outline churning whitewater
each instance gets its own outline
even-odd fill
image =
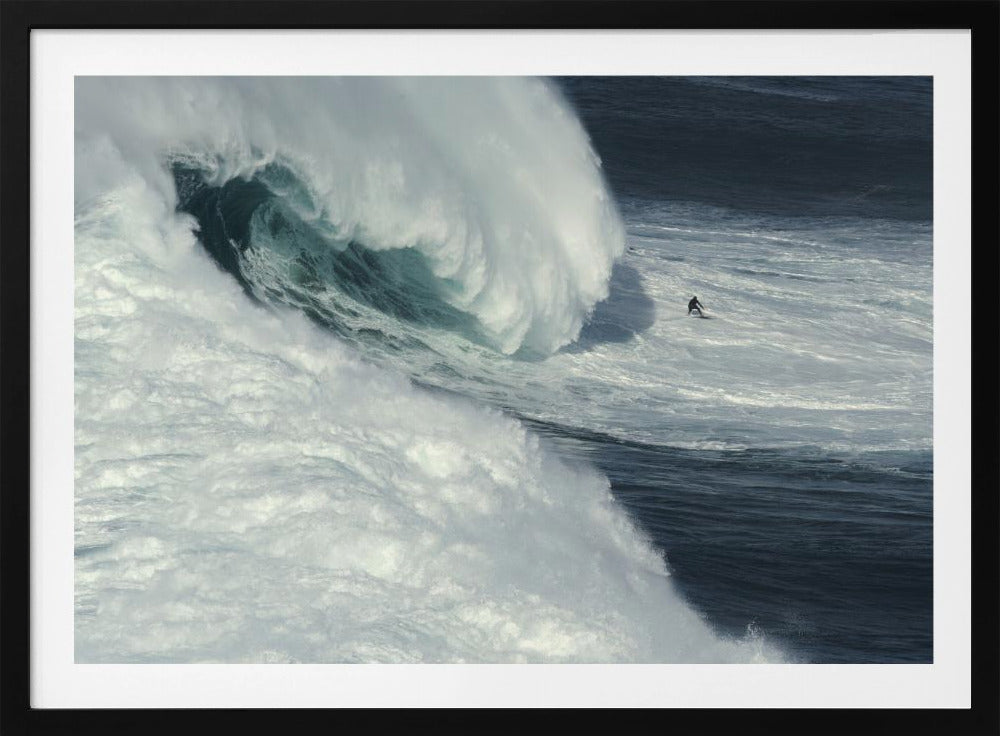
[[[504,364],[518,375],[577,338],[596,305],[607,298],[614,265],[625,249],[625,228],[583,126],[552,83],[534,79],[338,79],[78,78],[76,83],[75,218],[75,645],[77,662],[741,662],[782,660],[779,650],[756,634],[723,635],[686,601],[673,584],[663,555],[611,494],[608,479],[590,463],[572,461],[518,418],[535,388],[510,402]],[[450,394],[444,381],[440,371],[460,373]]]

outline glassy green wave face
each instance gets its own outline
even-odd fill
[[[200,241],[217,264],[236,278],[250,297],[261,303],[294,307],[351,342],[374,342],[389,350],[423,346],[418,327],[453,332],[475,343],[483,344],[477,319],[448,304],[447,297],[452,285],[433,274],[423,255],[413,248],[371,250],[352,233],[341,231],[325,212],[317,208],[307,189],[288,166],[271,162],[249,179],[234,178],[219,186],[207,182],[205,172],[177,162],[171,167],[178,195],[178,209],[197,218]]]

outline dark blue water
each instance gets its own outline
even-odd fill
[[[927,453],[882,453],[865,456],[832,455],[806,450],[697,451],[631,443],[567,428],[535,424],[535,428],[568,456],[591,462],[606,474],[617,497],[664,552],[676,585],[719,632],[738,637],[752,630],[781,645],[793,661],[832,663],[931,662],[933,645],[931,459]]]
[[[844,215],[929,220],[932,212],[932,79],[928,77],[735,77],[601,77],[559,78],[558,83],[580,115],[600,156],[611,186],[619,198],[692,201],[771,214],[809,216]]]

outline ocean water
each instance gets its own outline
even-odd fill
[[[76,561],[76,659],[93,662],[932,662],[932,405],[931,80],[924,78],[617,78],[485,78],[78,78],[76,90]],[[697,293],[710,320],[687,316],[686,302]]]

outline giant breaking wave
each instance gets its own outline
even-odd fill
[[[373,366],[296,310],[260,310],[200,247],[195,219],[179,210],[174,167],[180,161],[215,184],[253,176],[276,161],[308,184],[315,211],[300,212],[344,241],[375,250],[410,248],[421,253],[452,307],[472,316],[498,349],[549,351],[573,339],[592,304],[604,296],[612,262],[622,246],[621,226],[581,126],[547,84],[529,80],[78,79],[76,94],[75,317],[76,659],[82,662],[266,662],[751,661],[778,657],[754,636],[738,641],[719,638],[674,590],[660,555],[613,500],[605,477],[564,464],[521,424],[497,411],[422,390],[397,373]]]

